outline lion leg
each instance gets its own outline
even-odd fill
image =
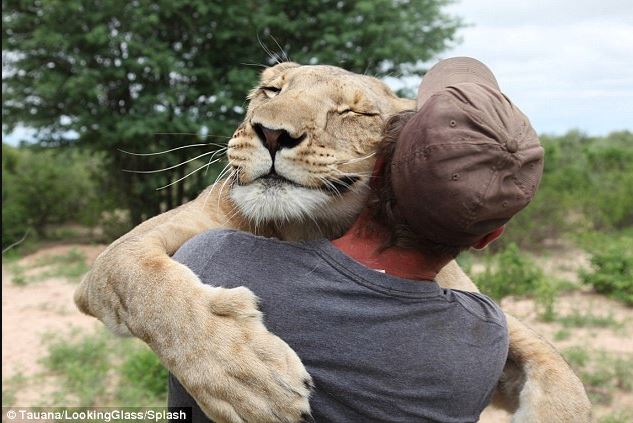
[[[513,413],[513,423],[582,423],[591,421],[591,405],[581,382],[557,351],[541,337],[514,317],[506,313],[510,342],[507,362],[492,401],[492,405]],[[447,288],[479,292],[477,287],[453,260],[437,276],[437,280],[440,285]]]
[[[500,382],[493,403],[514,412],[513,423],[535,422],[552,423],[582,423],[591,421],[591,405],[581,382],[565,361],[550,344],[514,317],[506,314],[511,342],[507,364]]]

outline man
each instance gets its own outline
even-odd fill
[[[502,94],[492,73],[481,63],[469,58],[457,58],[439,62],[424,78],[418,94],[418,111],[399,114],[388,124],[373,183],[373,198],[350,230],[339,239],[291,243],[233,231],[212,231],[201,235],[186,243],[173,258],[189,266],[200,278],[228,288],[246,285],[260,298],[266,327],[284,340],[298,353],[315,383],[311,403],[313,419],[318,422],[475,422],[489,401],[506,361],[508,338],[504,317],[498,306],[484,295],[440,288],[433,279],[443,266],[468,247],[482,248],[502,234],[504,224],[531,200],[542,174],[543,151],[526,117]],[[198,407],[174,377],[170,378],[170,406],[194,407],[194,420],[205,420]]]

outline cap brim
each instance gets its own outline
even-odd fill
[[[425,74],[419,87],[416,105],[417,111],[435,93],[447,87],[455,84],[468,82],[477,83],[489,86],[497,90],[500,89],[496,79],[491,70],[481,62],[473,58],[467,57],[456,57],[447,59],[441,61],[435,65]]]

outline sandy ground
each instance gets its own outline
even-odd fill
[[[51,278],[21,286],[13,284],[9,267],[3,264],[2,269],[2,366],[3,388],[5,380],[18,376],[23,377],[27,380],[43,372],[39,360],[47,354],[44,339],[49,334],[64,333],[74,329],[85,330],[93,330],[100,325],[98,321],[79,312],[73,302],[73,294],[76,284],[61,278]],[[86,256],[88,263],[92,263],[104,246],[80,246],[68,245],[45,248],[19,261],[19,265],[26,269],[25,275],[32,277],[46,268],[34,269],[30,267],[38,258],[45,256],[65,255],[71,248],[80,248]],[[29,383],[28,389],[19,390],[16,400],[16,405],[32,405],[40,403],[42,392],[47,390],[37,383],[33,386]]]
[[[28,379],[43,371],[39,361],[46,353],[46,347],[42,340],[48,333],[62,333],[76,328],[87,331],[95,330],[101,325],[92,318],[81,314],[74,306],[72,296],[76,284],[61,278],[51,278],[21,286],[13,285],[10,266],[2,266],[2,362],[3,388],[6,380],[19,374]],[[618,327],[596,328],[570,328],[570,337],[557,341],[554,335],[562,329],[560,322],[546,323],[538,319],[534,303],[528,299],[507,298],[501,303],[504,309],[520,318],[551,342],[560,350],[573,346],[577,346],[591,350],[598,350],[620,355],[633,355],[633,310],[619,303],[594,294],[586,290],[577,290],[560,296],[557,303],[557,312],[562,315],[576,311],[611,317],[622,324]],[[582,252],[570,250],[537,260],[549,274],[574,280],[577,268],[587,266],[588,258]],[[45,248],[20,260],[19,265],[27,269],[26,275],[37,270],[27,270],[41,256],[66,254],[71,248],[79,248],[87,256],[87,262],[91,263],[104,246],[65,245]],[[16,405],[34,405],[40,403],[39,398],[49,390],[45,385],[26,383],[16,394]],[[595,411],[596,416],[603,416],[617,410],[633,410],[633,393],[617,393],[609,406],[596,406]],[[482,422],[491,423],[510,422],[509,415],[499,410],[488,409],[482,417]]]

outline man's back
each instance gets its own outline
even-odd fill
[[[196,237],[179,249],[174,258],[191,268],[205,283],[228,288],[243,286],[250,288],[261,300],[260,306],[268,329],[283,339],[297,352],[314,381],[315,389],[311,401],[313,416],[317,422],[474,422],[488,402],[505,364],[508,340],[503,314],[495,304],[482,295],[441,289],[435,282],[415,282],[390,276],[367,268],[348,257],[326,240],[297,243],[289,243],[233,231],[211,231]],[[176,380],[170,380],[170,406],[191,406],[193,402]]]

